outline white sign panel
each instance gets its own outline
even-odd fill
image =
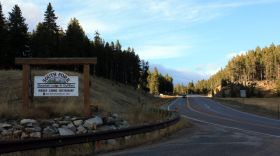
[[[69,76],[62,72],[56,71],[48,73],[44,76],[35,76],[34,79],[34,96],[78,96],[78,76]]]

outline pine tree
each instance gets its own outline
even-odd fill
[[[57,54],[59,49],[59,42],[60,44],[59,37],[59,31],[58,27],[56,23],[57,17],[56,17],[53,9],[51,3],[49,3],[46,10],[44,14],[44,19],[43,23],[39,23],[35,32],[32,37],[32,48],[33,56],[37,57],[56,57],[60,55],[62,54]]]
[[[67,29],[66,32],[65,40],[66,42],[66,48],[67,50],[65,52],[66,56],[73,57],[81,57],[85,54],[82,53],[86,52],[84,50],[85,41],[87,37],[86,36],[84,31],[79,22],[76,18],[72,18],[74,19],[71,19]]]
[[[101,39],[100,34],[97,30],[95,33],[94,41],[94,45],[97,46],[101,46],[102,44],[102,37]]]
[[[151,74],[149,82],[150,93],[153,94],[159,94],[159,74],[157,68],[155,67],[153,72]]]
[[[57,18],[55,14],[52,6],[50,2],[47,7],[47,9],[44,14],[45,18],[44,16],[44,20],[43,25],[47,27],[46,28],[50,30],[54,33],[57,33],[58,31],[58,27],[56,23]]]
[[[0,40],[0,68],[5,68],[8,62],[7,59],[8,52],[7,54],[8,48],[7,44],[8,44],[7,40],[8,34],[7,22],[4,16],[2,10],[2,6],[0,2],[0,37],[1,35]]]
[[[120,52],[122,48],[122,47],[120,43],[118,39],[115,44],[115,48],[117,52]]]
[[[9,14],[8,28],[9,32],[9,43],[10,48],[9,53],[9,62],[11,62],[10,67],[14,66],[14,61],[15,57],[19,57],[26,56],[26,53],[28,49],[28,34],[27,32],[28,28],[26,22],[25,24],[25,19],[22,15],[21,9],[20,9],[18,5],[15,5],[11,12]]]
[[[193,94],[194,92],[194,83],[193,82],[189,82],[187,86],[187,93],[189,94]]]
[[[139,86],[141,90],[142,88],[145,92],[145,94],[148,90],[148,86],[147,88],[148,84],[149,69],[149,65],[148,62],[147,62],[143,60],[141,62],[141,68],[140,73],[141,71],[140,78],[140,82]]]

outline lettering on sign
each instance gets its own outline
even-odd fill
[[[69,76],[66,74],[62,72],[56,71],[48,73],[44,76],[35,76],[34,79],[34,96],[78,96],[78,76]]]

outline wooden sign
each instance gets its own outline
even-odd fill
[[[30,65],[83,65],[83,84],[84,90],[83,88],[84,100],[84,111],[86,116],[90,116],[91,115],[90,106],[90,89],[89,85],[90,77],[89,73],[90,69],[89,65],[92,64],[96,64],[97,62],[97,58],[15,58],[15,63],[17,64],[21,64],[23,67],[22,74],[23,72],[22,85],[22,105],[23,113],[27,112],[27,110],[29,107],[29,101],[28,96],[29,98],[29,91],[28,93],[29,87],[28,83],[29,79]]]

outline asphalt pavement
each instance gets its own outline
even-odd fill
[[[245,156],[249,155],[264,156],[280,156],[280,121],[243,112],[224,106],[206,97],[195,95],[193,95],[186,98],[178,98],[172,102],[169,106],[164,109],[178,109],[182,117],[187,117],[192,124],[193,122],[193,127],[184,129],[179,132],[174,134],[169,137],[163,139],[159,142],[117,152],[107,153],[104,155],[134,155],[138,156],[147,155],[170,155],[211,156]]]

